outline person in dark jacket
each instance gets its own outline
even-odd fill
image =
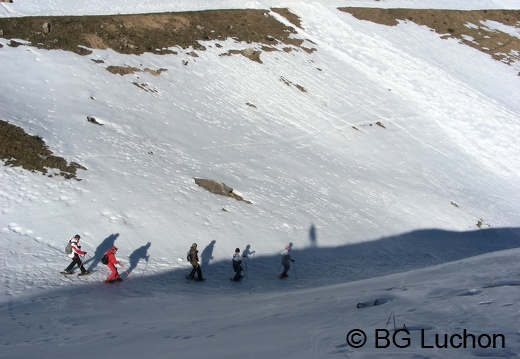
[[[72,269],[77,265],[80,269],[82,273],[78,275],[85,275],[91,273],[84,268],[82,258],[81,260],[80,255],[85,256],[87,252],[81,250],[81,246],[79,246],[79,242],[81,237],[77,234],[73,237],[69,241],[71,245],[72,252],[68,256],[73,259],[70,265],[61,273],[66,274],[72,274]]]
[[[197,243],[193,243],[188,253],[188,257],[190,262],[193,267],[193,268],[190,274],[186,276],[189,279],[194,279],[194,276],[196,272],[197,274],[197,281],[203,281],[204,279],[202,276],[202,272],[200,264],[200,261],[198,256]]]
[[[235,252],[232,259],[233,271],[234,269],[235,275],[232,281],[241,281],[244,276],[240,274],[243,271],[242,262],[245,258],[245,256],[241,256],[239,248],[236,248]]]
[[[115,256],[116,252],[117,252],[118,248],[114,246],[113,246],[108,250],[104,253],[108,256],[108,261],[107,265],[111,272],[107,279],[104,281],[108,283],[112,283],[115,281],[122,281],[122,279],[119,274],[117,268],[115,267],[116,263],[122,267],[125,265],[122,262],[117,260]]]
[[[281,255],[281,264],[283,265],[284,269],[284,270],[280,276],[281,279],[288,277],[287,273],[290,268],[290,262],[294,262],[294,260],[290,258],[290,253],[289,253],[292,248],[292,242],[284,248],[284,250],[280,253]]]

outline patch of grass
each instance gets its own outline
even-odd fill
[[[84,167],[74,162],[68,163],[64,158],[56,156],[49,150],[42,138],[28,134],[21,128],[0,119],[0,159],[5,160],[5,165],[21,167],[30,171],[35,171],[47,174],[50,169],[56,169],[59,174],[67,179],[76,178],[76,172],[77,168],[84,169]],[[48,175],[52,177],[53,173]]]
[[[118,52],[128,54],[140,54],[147,52],[159,54],[174,53],[170,48],[175,46],[185,49],[191,47],[198,50],[204,50],[203,41],[212,40],[224,40],[231,38],[242,42],[270,45],[277,43],[299,46],[303,41],[289,37],[297,31],[280,22],[267,10],[211,10],[190,12],[129,15],[101,16],[57,16],[10,18],[0,18],[0,28],[3,32],[2,38],[24,40],[35,46],[47,49],[57,49],[69,51],[84,55],[91,53],[91,49],[112,49]],[[299,24],[299,19],[286,9],[276,9],[276,12]]]

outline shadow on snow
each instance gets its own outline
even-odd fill
[[[501,228],[499,229],[484,229],[467,232],[456,232],[432,229],[415,231],[368,242],[328,248],[322,248],[315,246],[299,250],[294,246],[291,256],[295,261],[291,267],[288,280],[280,281],[278,276],[282,269],[279,254],[268,256],[256,255],[250,244],[244,245],[244,252],[249,254],[249,259],[243,263],[246,277],[241,283],[229,282],[233,275],[231,258],[234,248],[229,248],[230,260],[210,261],[214,242],[207,245],[202,262],[203,276],[208,279],[202,286],[193,290],[210,292],[231,286],[251,291],[261,291],[278,290],[290,284],[299,288],[312,288],[317,286],[338,284],[414,270],[472,257],[491,252],[520,247],[520,228]],[[192,267],[187,262],[185,267],[175,269],[159,274],[146,276],[146,271],[140,270],[141,276],[133,276],[123,286],[144,285],[150,291],[174,291],[180,286],[185,286],[192,282],[185,279]],[[137,256],[141,258],[140,253],[146,253],[144,248]],[[135,262],[132,269],[139,265]],[[126,277],[123,267],[122,276]]]
[[[231,260],[210,261],[213,244],[208,244],[207,256],[202,268],[204,277],[209,279],[201,284],[184,278],[193,269],[187,262],[184,268],[177,268],[158,274],[147,275],[148,260],[154,260],[147,253],[151,243],[144,245],[133,252],[130,256],[130,267],[126,270],[140,273],[128,277],[123,267],[120,271],[124,283],[105,284],[95,281],[84,286],[55,289],[62,294],[87,295],[93,290],[97,292],[101,288],[111,299],[113,295],[146,296],[163,292],[180,294],[226,292],[235,295],[241,291],[249,294],[298,288],[303,289],[344,283],[414,270],[472,257],[487,253],[520,247],[520,228],[502,228],[498,229],[484,229],[468,232],[456,232],[432,229],[415,231],[368,242],[329,248],[311,247],[299,250],[295,246],[291,256],[295,260],[289,272],[289,279],[279,280],[278,276],[281,270],[280,255],[264,256],[255,255],[250,244],[245,245],[243,253],[249,253],[249,258],[244,264],[246,278],[239,283],[228,280],[233,276]],[[100,259],[106,247],[112,245],[118,234],[106,238],[97,250],[89,267],[95,267]],[[235,248],[230,248],[231,255]],[[144,259],[146,264],[139,260]]]

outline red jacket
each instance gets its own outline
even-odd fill
[[[107,265],[111,265],[120,264],[120,262],[116,259],[115,255],[112,251],[112,249],[108,249],[110,250],[107,250],[106,254],[108,258],[108,262]]]

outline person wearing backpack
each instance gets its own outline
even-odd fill
[[[81,250],[81,246],[79,246],[79,242],[81,237],[77,234],[69,240],[70,248],[70,253],[66,255],[73,260],[68,267],[61,273],[66,274],[73,274],[72,270],[76,265],[80,268],[81,272],[80,276],[85,275],[91,273],[85,269],[82,262],[80,255],[86,256],[87,252]]]
[[[232,258],[233,271],[234,270],[235,271],[235,275],[233,279],[231,280],[236,281],[241,281],[244,276],[241,275],[242,270],[243,272],[242,261],[246,256],[242,256],[240,253],[240,249],[236,248],[235,252]]]
[[[195,271],[197,274],[197,281],[203,281],[204,279],[202,276],[202,272],[200,264],[200,261],[198,256],[197,243],[193,243],[187,255],[187,258],[193,267],[193,268],[190,274],[186,276],[189,279],[194,279]]]
[[[105,252],[104,258],[106,255],[107,259],[107,266],[111,271],[110,275],[109,275],[105,281],[107,283],[112,283],[115,281],[122,281],[119,274],[117,268],[115,267],[116,263],[122,267],[125,265],[122,262],[117,260],[115,256],[116,252],[117,252],[118,248],[113,245],[110,249]],[[104,262],[103,258],[101,262]]]

